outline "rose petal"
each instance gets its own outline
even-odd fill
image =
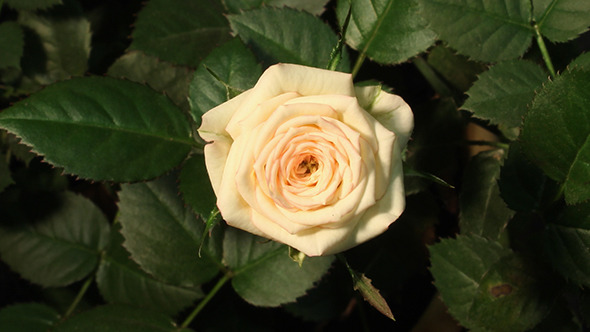
[[[229,134],[225,129],[238,108],[248,97],[252,90],[248,90],[233,98],[226,102],[221,104],[205,113],[202,117],[202,122],[200,127],[198,130],[199,134],[204,140],[209,142],[221,138],[218,136],[223,136],[229,138]]]
[[[359,86],[355,87],[356,94],[360,105],[364,109],[382,124],[383,126],[396,134],[398,138],[398,145],[405,146],[411,134],[414,124],[413,114],[409,106],[400,96],[388,93],[382,90],[381,85],[371,85],[369,86]]]
[[[270,67],[264,72],[253,89],[251,89],[252,93],[248,99],[244,100],[235,114],[235,122],[233,119],[228,129],[234,137],[241,135],[243,131],[253,130],[258,123],[248,123],[252,126],[238,128],[237,123],[251,116],[254,109],[263,102],[285,93],[291,92],[295,92],[303,96],[310,95],[319,95],[336,94],[346,96],[354,96],[355,92],[351,76],[350,74],[303,66],[292,64],[278,64]]]

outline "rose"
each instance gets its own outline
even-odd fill
[[[400,215],[405,207],[402,165],[402,153],[413,127],[413,116],[409,107],[400,97],[383,91],[379,85],[355,87],[349,74],[290,64],[278,64],[267,69],[253,88],[203,114],[199,135],[208,142],[204,150],[206,165],[221,214],[228,224],[246,231],[287,244],[310,256],[338,253],[383,233]]]

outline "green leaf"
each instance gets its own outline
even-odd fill
[[[573,68],[577,67],[581,70],[586,70],[586,71],[590,70],[590,51],[579,56],[571,62],[568,66],[568,67]]]
[[[11,176],[11,174],[9,166],[6,159],[6,155],[2,153],[0,153],[0,193],[10,185],[15,183]]]
[[[431,272],[434,278],[435,285],[439,291],[443,300],[448,307],[449,312],[464,326],[468,328],[478,327],[476,323],[471,320],[470,312],[483,279],[496,263],[503,257],[511,254],[510,250],[503,247],[496,242],[474,235],[463,236],[452,239],[445,239],[429,248],[431,256]]]
[[[180,183],[179,188],[183,195],[185,202],[189,204],[203,219],[207,219],[216,206],[216,197],[208,177],[205,165],[204,156],[201,154],[194,154],[186,161],[182,168],[179,178]]]
[[[472,307],[469,313],[470,319],[478,325],[494,331],[501,321],[503,331],[528,331],[540,322],[546,315],[553,304],[553,297],[550,287],[541,284],[534,278],[535,274],[522,259],[514,255],[510,255],[502,258],[490,268],[480,282],[478,291],[474,298]]]
[[[62,4],[62,0],[5,0],[6,4],[11,7],[18,10],[32,10],[45,9],[51,7],[55,5]]]
[[[313,287],[329,269],[334,258],[333,256],[315,257],[307,257],[301,267],[289,257],[287,246],[267,239],[261,238],[234,228],[227,228],[223,245],[224,253],[224,261],[234,274],[232,285],[235,291],[248,302],[256,306],[274,307],[294,301],[299,297],[305,295],[307,290]]]
[[[139,331],[146,332],[161,332],[165,331],[188,332],[193,330],[187,329],[178,329],[171,318],[161,313],[123,305],[107,305],[98,307],[74,316],[56,327],[53,331],[58,332],[77,332],[81,331],[90,332],[102,332],[106,331],[129,332],[135,332]]]
[[[213,51],[201,64],[197,69],[190,84],[189,93],[189,98],[191,106],[191,113],[196,122],[200,124],[201,120],[201,116],[209,110],[233,97],[232,91],[244,91],[253,87],[260,76],[262,72],[259,64],[252,53],[240,40],[236,38],[226,43]]]
[[[4,262],[26,279],[34,283],[47,287],[56,287],[65,286],[82,279],[94,270],[98,265],[100,251],[107,245],[109,234],[109,225],[103,213],[89,200],[65,191],[54,204],[53,210],[44,214],[43,219],[1,224],[0,232],[0,253]]]
[[[439,37],[460,53],[468,56],[474,59],[486,62],[496,62],[520,57],[530,46],[534,31],[530,23],[531,4],[529,0],[497,0],[493,1],[475,0],[419,0],[423,14],[429,23],[431,29],[438,33]]]
[[[99,180],[132,181],[152,178],[179,164],[186,156],[194,143],[186,117],[167,98],[140,84],[106,77],[86,77],[60,82],[50,86],[0,113],[0,126],[14,133],[22,138],[22,142],[33,147],[34,151],[45,156],[47,161],[81,177]]]
[[[564,183],[565,200],[569,204],[574,204],[590,199],[590,138],[590,71],[571,70],[564,73],[545,85],[538,93],[525,120],[521,138],[525,152],[537,166],[541,168],[547,175],[557,181]]]
[[[46,56],[45,73],[35,75],[34,79],[40,84],[45,85],[74,76],[82,76],[87,72],[91,38],[90,23],[87,19],[83,17],[80,9],[74,6],[73,8],[67,7],[59,7],[49,13],[41,14],[27,11],[19,13],[19,21],[22,25],[31,29],[39,36]]]
[[[28,303],[26,304],[18,304],[2,308],[0,311],[0,330],[5,331],[33,332],[46,331],[50,330],[53,325],[59,320],[60,316],[56,310],[43,304],[35,303]]]
[[[255,54],[267,64],[273,64],[279,62],[299,64],[321,68],[325,68],[329,62],[331,50],[339,42],[336,34],[319,18],[307,13],[288,8],[268,8],[264,7],[236,15],[227,15],[233,32],[237,34],[248,45],[252,47]],[[349,61],[346,53],[337,69],[344,71],[349,68]]]
[[[201,284],[210,280],[218,273],[218,265],[205,249],[199,258],[199,247],[204,225],[184,203],[178,194],[174,178],[167,176],[154,181],[123,186],[120,193],[119,214],[118,219],[122,226],[122,233],[125,238],[124,247],[131,253],[131,257],[139,264],[141,268],[163,282],[173,285],[186,288],[194,288]]]
[[[517,136],[509,133],[517,131],[527,110],[527,105],[531,103],[537,89],[547,80],[548,76],[537,64],[522,60],[513,60],[500,63],[483,73],[467,93],[469,97],[462,108],[473,112],[475,117],[489,121],[493,124],[497,124],[509,138],[513,139]]]
[[[187,111],[189,110],[189,103],[187,99],[189,82],[194,72],[187,67],[177,66],[167,62],[162,61],[157,58],[138,51],[132,51],[120,57],[108,70],[108,75],[117,78],[125,78],[138,83],[145,83],[156,91],[165,93],[178,106]]]
[[[564,42],[575,38],[580,34],[588,30],[590,23],[590,2],[586,1],[572,0],[532,0],[534,21],[538,24],[541,34],[554,42]]]
[[[364,299],[368,302],[375,308],[384,315],[392,320],[395,320],[394,316],[386,301],[380,293],[378,289],[372,285],[371,279],[370,279],[363,274],[358,272],[351,268],[347,262],[345,261],[346,266],[352,278],[354,291],[355,290],[360,292]]]
[[[432,67],[447,81],[460,91],[467,91],[476,80],[478,74],[487,69],[487,67],[481,63],[472,61],[461,55],[455,53],[455,51],[443,45],[438,45],[429,50],[427,62]]]
[[[508,208],[501,197],[497,181],[500,175],[500,168],[504,153],[503,150],[490,150],[479,154],[473,157],[464,173],[463,186],[461,191],[459,204],[460,208],[460,220],[459,224],[462,234],[474,234],[494,240],[497,240],[506,227],[509,220],[513,216],[514,212]]]
[[[350,6],[352,3],[352,18],[345,37],[347,43],[362,54],[366,54],[371,59],[377,62],[387,64],[394,64],[403,62],[424,51],[434,43],[436,34],[426,27],[426,20],[419,14],[416,0],[356,0],[352,1],[340,0],[336,9],[339,21],[342,26]]]
[[[508,156],[505,160],[500,173],[500,178],[498,183],[502,197],[509,208],[517,211],[528,212],[537,210],[543,206],[544,193],[549,181],[542,171],[529,161],[524,154],[519,141],[515,141],[510,146]]]
[[[158,311],[169,314],[174,314],[188,306],[203,295],[200,289],[179,287],[162,282],[154,278],[142,270],[130,257],[129,252],[122,247],[123,237],[120,233],[120,226],[111,233],[110,244],[102,257],[96,277],[98,287],[105,300],[111,303],[127,304],[151,310]]]
[[[23,54],[24,42],[24,34],[21,27],[15,22],[8,21],[0,24],[0,48],[2,51],[0,54],[0,69],[8,68],[9,67],[20,68],[20,60]]]
[[[284,6],[302,10],[309,12],[315,15],[321,15],[325,10],[325,6],[329,0],[222,0],[224,4],[230,13],[237,14],[243,11],[259,8],[266,6],[279,7],[279,8]]]
[[[590,203],[580,204],[566,207],[564,213],[559,216],[555,222],[548,225],[544,242],[545,246],[545,253],[548,257],[554,268],[566,278],[575,282],[581,286],[590,287]]]
[[[223,16],[223,7],[219,0],[199,1],[171,0],[151,0],[139,13],[132,36],[133,40],[130,46],[131,50],[140,50],[166,61],[184,65],[195,66],[216,46],[230,38],[228,23]]]

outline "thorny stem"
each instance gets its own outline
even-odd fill
[[[62,319],[65,320],[72,314],[85,294],[89,287],[92,283],[94,279],[94,275],[88,277],[80,289],[76,297],[71,304],[64,315]]]
[[[536,40],[542,55],[544,61],[550,73],[552,78],[556,76],[556,73],[549,54],[545,44],[542,36],[540,32],[538,24],[534,24],[534,28],[536,36]]]
[[[210,301],[214,297],[227,281],[229,281],[232,277],[230,273],[225,273],[218,281],[211,290],[205,297],[197,306],[185,320],[179,328],[186,328]]]

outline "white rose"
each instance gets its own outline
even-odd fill
[[[350,74],[290,64],[277,64],[267,69],[253,88],[214,108],[203,116],[199,134],[208,142],[204,150],[207,169],[217,198],[217,205],[225,221],[230,225],[252,233],[284,243],[310,256],[333,254],[350,248],[383,233],[403,212],[405,204],[401,155],[413,127],[413,115],[408,105],[398,96],[384,92],[379,86],[354,87]]]

